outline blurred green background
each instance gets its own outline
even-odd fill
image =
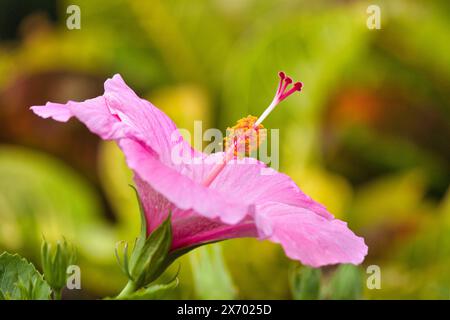
[[[356,271],[361,279],[354,297],[366,299],[450,299],[450,293],[450,56],[450,6],[448,1],[376,1],[381,9],[381,30],[369,30],[366,25],[368,1],[352,1],[166,0],[28,1],[0,0],[0,251],[18,252],[39,265],[39,248],[42,235],[49,239],[68,238],[77,245],[82,273],[82,291],[64,291],[64,298],[93,298],[116,294],[126,281],[114,259],[114,244],[121,239],[132,241],[138,232],[139,214],[133,192],[128,186],[131,176],[115,144],[102,142],[76,120],[65,124],[42,120],[31,113],[28,107],[52,101],[82,100],[103,94],[103,81],[117,72],[141,95],[166,112],[182,128],[192,129],[194,120],[203,120],[203,128],[216,127],[223,130],[248,114],[259,115],[272,99],[277,82],[276,74],[280,69],[305,83],[303,92],[286,101],[264,124],[269,128],[280,128],[280,170],[289,174],[304,191],[323,204],[339,218],[346,220],[355,232],[365,237],[370,250],[367,259]],[[251,239],[239,239],[201,248],[182,258],[173,268],[180,268],[180,284],[171,298],[240,298],[283,299],[304,297],[296,291],[296,277],[309,272],[286,258],[278,245]],[[381,267],[381,290],[369,290],[365,285],[366,267],[373,264]],[[69,30],[66,26],[67,8],[72,3],[81,8],[81,30]],[[329,279],[336,273],[334,266],[322,270],[321,285],[331,287],[340,283]],[[353,271],[339,269],[345,283],[355,277]]]

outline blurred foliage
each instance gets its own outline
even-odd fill
[[[236,297],[236,291],[229,272],[224,260],[220,244],[213,244],[211,245],[205,246],[193,251],[190,255],[195,292],[197,297],[201,299],[232,299]]]
[[[321,270],[318,268],[310,268],[306,267],[302,268],[295,266],[291,272],[291,288],[293,299],[300,300],[316,300],[320,298],[321,276]]]
[[[362,271],[360,267],[348,264],[342,264],[337,267],[327,268],[322,273],[320,269],[294,266],[290,271],[290,282],[293,299],[304,300],[332,299],[334,300],[356,300],[362,298],[363,286],[363,280]]]
[[[446,0],[427,2],[417,0],[377,1],[381,8],[382,30],[369,30],[366,26],[366,9],[370,2],[326,0],[239,1],[233,0],[196,1],[180,0],[97,0],[22,2],[7,0],[0,4],[0,54],[0,250],[17,252],[37,263],[42,233],[51,241],[64,236],[77,246],[82,274],[82,292],[63,292],[66,297],[95,297],[116,294],[126,281],[114,261],[114,245],[118,240],[134,241],[139,229],[139,214],[133,191],[127,186],[133,179],[118,148],[112,143],[100,142],[78,123],[57,124],[37,118],[27,109],[31,105],[54,101],[80,100],[100,94],[102,81],[119,72],[136,91],[166,112],[179,126],[192,132],[194,120],[203,120],[202,128],[216,127],[223,129],[247,114],[259,115],[271,99],[276,85],[276,72],[282,69],[305,83],[302,93],[285,102],[264,122],[267,128],[280,128],[280,170],[290,175],[303,190],[322,203],[365,239],[369,246],[369,257],[359,269],[347,266],[311,272],[288,261],[279,245],[252,239],[232,240],[192,252],[175,263],[167,275],[168,282],[180,266],[179,283],[169,297],[186,298],[313,298],[316,273],[322,273],[321,284],[327,291],[321,298],[401,298],[450,298],[450,148],[450,65],[448,36],[450,8]],[[381,267],[381,290],[359,289],[358,280],[365,284],[365,268],[373,263]],[[81,7],[81,30],[68,30],[65,25],[66,9],[70,3]],[[212,290],[212,283],[221,284]]]
[[[337,300],[354,300],[362,298],[362,290],[363,286],[362,277],[362,273],[359,267],[351,265],[340,265],[334,274],[326,291],[327,291],[325,297],[329,296],[329,298]]]

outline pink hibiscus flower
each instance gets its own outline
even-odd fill
[[[363,239],[355,235],[344,222],[334,218],[324,207],[303,193],[287,175],[275,171],[256,159],[246,157],[243,164],[237,161],[232,147],[223,152],[209,155],[196,151],[182,138],[175,125],[167,115],[147,101],[140,98],[125,83],[119,74],[105,82],[105,93],[101,96],[81,102],[70,101],[66,104],[48,103],[44,106],[30,107],[37,115],[63,122],[75,117],[85,124],[91,131],[106,140],[115,140],[125,154],[128,166],[133,170],[137,189],[145,210],[149,234],[156,229],[171,211],[172,237],[171,251],[183,249],[221,240],[240,237],[255,237],[272,241],[281,244],[287,256],[313,267],[342,263],[360,264],[368,251]],[[292,85],[291,79],[280,72],[280,82],[274,100],[258,120],[247,118],[247,130],[259,130],[262,122],[279,103],[294,92],[302,89],[300,81]],[[245,142],[245,135],[232,141],[235,148]],[[185,157],[202,161],[174,161]]]

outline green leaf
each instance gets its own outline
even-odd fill
[[[129,280],[133,280],[129,270],[128,249],[128,243],[125,241],[121,241],[117,243],[116,242],[115,254],[117,262],[119,265],[123,273],[127,276]],[[120,257],[119,251],[120,249],[120,245],[123,244],[122,254],[123,258],[123,261]]]
[[[291,271],[290,282],[292,294],[294,299],[299,300],[319,300],[320,288],[321,270],[316,268],[304,267],[299,268],[297,267]]]
[[[25,259],[16,254],[14,255],[5,252],[0,255],[0,299],[29,300],[27,299],[40,300],[48,300],[50,297],[51,290],[48,284],[43,279],[42,275],[36,270],[34,266]]]
[[[363,287],[361,270],[356,266],[348,264],[340,265],[333,276],[331,280],[328,292],[331,299],[340,300],[354,300],[362,298],[362,289]]]
[[[201,299],[235,299],[237,293],[230,273],[225,263],[223,256],[221,244],[212,244],[198,248],[189,255],[191,264],[196,296]]]

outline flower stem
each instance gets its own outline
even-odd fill
[[[56,300],[61,300],[62,296],[62,289],[60,290],[53,290],[53,299]]]
[[[121,299],[132,293],[136,290],[136,284],[131,280],[129,280],[127,284],[117,296],[116,299]]]

